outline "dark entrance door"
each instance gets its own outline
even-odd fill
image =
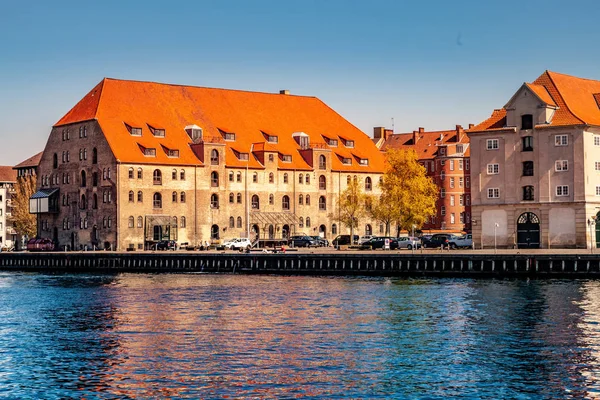
[[[540,248],[540,221],[537,215],[531,212],[527,212],[520,215],[517,221],[517,244],[518,248]]]

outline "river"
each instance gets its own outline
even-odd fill
[[[192,274],[60,275],[17,273],[0,273],[0,398],[364,398],[442,398],[450,396],[466,398],[594,398],[600,396],[600,281],[539,281],[447,279],[392,279],[376,278],[248,276]]]

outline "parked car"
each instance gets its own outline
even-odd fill
[[[321,247],[329,247],[329,241],[326,239],[319,236],[310,236],[312,239],[316,241],[318,246]]]
[[[398,243],[397,238],[391,237],[372,237],[370,240],[362,244],[360,248],[380,249],[384,248],[386,240],[389,240],[389,246],[390,250],[398,249]]]
[[[333,247],[334,246],[343,245],[350,245],[350,235],[338,235],[332,242]],[[354,235],[354,243],[358,243],[359,237],[358,235]]]
[[[399,237],[398,239],[397,237],[398,244],[398,248],[401,249],[406,249],[410,250],[414,249],[418,249],[421,245],[420,239],[416,237]]]
[[[377,237],[373,235],[366,235],[359,238],[361,239],[358,240],[358,244],[361,245],[367,242],[373,238]]]
[[[443,246],[448,248],[450,241],[455,240],[459,237],[457,235],[449,234],[435,234],[428,240],[424,240],[421,245],[425,248],[437,248]]]
[[[153,246],[153,250],[176,250],[177,248],[177,244],[175,240],[164,240],[156,242]]]
[[[26,246],[28,251],[52,251],[54,250],[55,246],[52,240],[47,238],[33,238],[28,241],[27,246]]]
[[[289,240],[289,244],[293,247],[314,247],[318,246],[317,242],[311,237],[309,236],[292,236]]]
[[[472,248],[473,244],[472,238],[472,234],[466,234],[468,235],[461,236],[457,236],[455,239],[449,240],[449,244],[450,248],[454,249],[459,248]]]
[[[245,249],[250,249],[252,246],[252,242],[247,238],[235,238],[226,241],[223,243],[223,247],[227,249],[232,249],[236,250]]]

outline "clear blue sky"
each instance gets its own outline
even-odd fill
[[[524,81],[532,81],[546,69],[600,80],[600,31],[597,26],[600,1],[445,1],[355,0],[151,1],[1,1],[0,9],[0,165],[13,165],[43,149],[52,125],[104,77],[272,92],[285,88],[296,94],[317,96],[370,136],[374,126],[390,126],[394,117],[396,132],[412,131],[422,125],[428,130],[453,128],[456,124],[477,123],[488,117],[492,110],[503,106]]]

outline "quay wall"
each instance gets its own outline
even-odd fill
[[[492,254],[444,253],[434,254],[346,253],[324,254],[294,253],[277,254],[255,253],[146,253],[92,252],[68,253],[0,253],[0,271],[23,271],[57,273],[117,273],[128,272],[151,273],[214,273],[247,274],[312,275],[377,276],[404,277],[410,276],[496,278],[510,277],[517,278],[600,278],[600,259],[599,255],[571,254]]]

